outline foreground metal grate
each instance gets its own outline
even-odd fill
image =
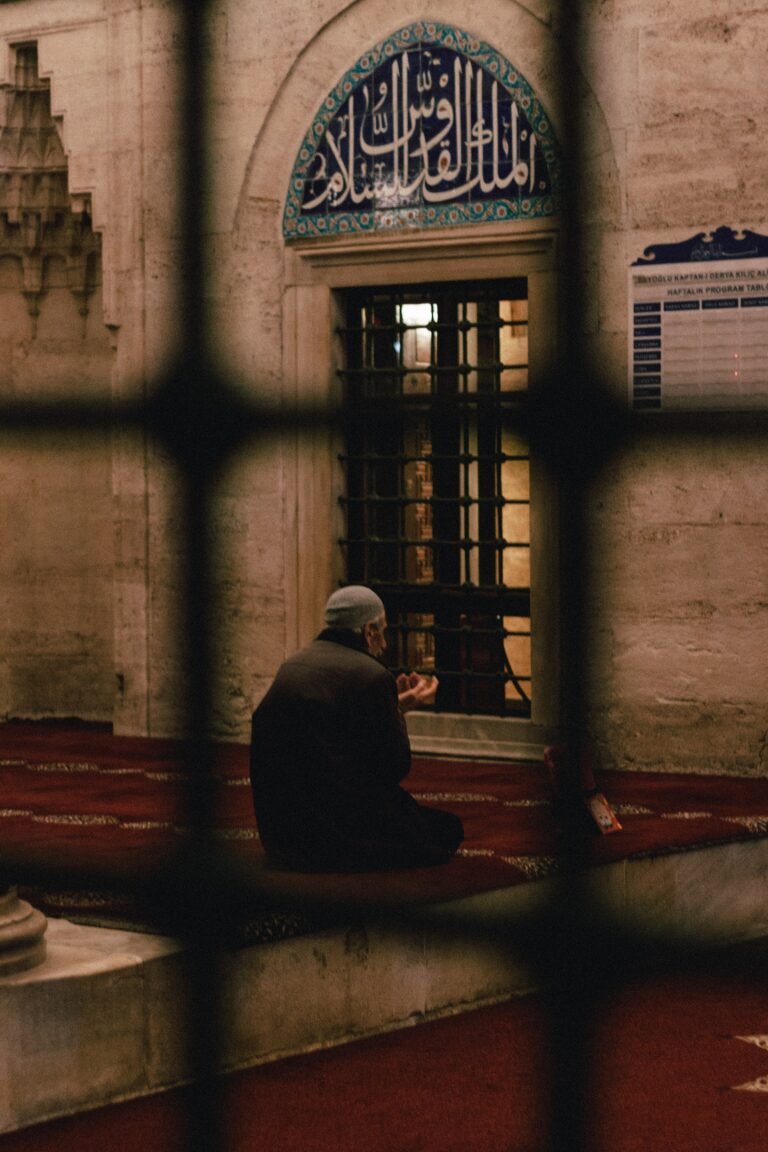
[[[588,598],[588,487],[608,461],[638,438],[707,434],[715,427],[722,438],[767,437],[762,418],[636,417],[618,409],[588,367],[583,345],[583,291],[577,289],[585,266],[580,211],[586,141],[575,98],[586,47],[585,4],[568,0],[559,12],[560,125],[566,163],[562,242],[561,362],[535,404],[468,395],[469,361],[448,355],[429,372],[430,385],[451,380],[450,402],[442,407],[459,419],[447,446],[432,440],[432,453],[407,451],[402,430],[424,410],[405,393],[403,363],[367,364],[352,357],[346,380],[362,382],[369,394],[346,458],[353,473],[347,500],[349,576],[376,582],[391,602],[398,629],[398,653],[412,655],[412,645],[434,641],[435,664],[442,669],[441,647],[462,642],[462,613],[492,617],[490,628],[472,622],[473,635],[498,647],[517,631],[503,623],[509,616],[525,619],[526,588],[499,578],[504,552],[498,548],[499,472],[508,454],[495,440],[484,457],[467,443],[468,413],[493,415],[489,422],[525,435],[550,468],[560,492],[562,728],[573,768],[582,750],[586,667],[590,637],[585,615]],[[180,279],[181,334],[172,370],[150,388],[146,399],[119,405],[81,402],[4,402],[0,411],[2,435],[43,440],[52,431],[97,438],[117,429],[153,436],[175,461],[182,480],[181,513],[187,544],[183,591],[183,639],[187,671],[188,801],[194,841],[152,889],[159,919],[187,941],[187,1032],[198,1091],[191,1094],[187,1144],[195,1152],[225,1147],[216,1069],[220,1042],[221,956],[231,928],[267,899],[255,882],[234,872],[213,841],[210,722],[217,659],[212,564],[216,548],[216,485],[223,468],[236,452],[272,437],[331,423],[348,429],[356,414],[304,409],[289,415],[244,398],[223,376],[210,351],[205,291],[208,185],[206,114],[208,55],[205,0],[188,0],[178,6],[183,68],[182,129],[186,147],[182,194],[183,275]],[[549,909],[534,921],[484,923],[450,918],[441,928],[454,935],[492,936],[536,963],[546,980],[551,1008],[551,1130],[541,1144],[554,1152],[578,1152],[589,1147],[586,1101],[589,1084],[591,1027],[609,984],[623,981],[643,960],[675,960],[681,940],[629,933],[604,918],[589,896],[584,877],[585,853],[579,823],[565,826],[562,871]],[[452,479],[430,504],[434,518],[451,517],[452,524],[423,536],[415,529],[401,530],[402,521],[427,503],[401,489],[370,492],[364,479],[367,468],[403,470],[409,464],[449,465]],[[446,670],[459,669],[449,692],[480,693],[485,678],[514,687],[525,706],[527,677],[501,669],[498,659],[491,673],[446,660]],[[420,547],[431,553],[441,594],[456,598],[446,619],[408,568]],[[484,458],[490,471],[485,494],[465,504],[468,471]],[[46,882],[46,861],[31,857],[7,861],[8,872]],[[406,336],[402,311],[408,295],[394,293],[381,303],[392,314],[388,334]],[[393,449],[369,441],[362,425],[378,408]],[[406,909],[377,913],[406,927],[425,922],[431,913]],[[371,324],[347,316],[348,339],[361,338]],[[442,571],[441,546],[451,542],[453,571]],[[441,331],[456,343],[467,315]],[[499,332],[493,317],[475,325],[478,334]],[[564,781],[578,801],[578,775],[573,769]],[[443,320],[434,315],[426,329],[438,340]],[[337,915],[361,915],[361,909],[334,909]],[[388,516],[398,520],[398,531],[386,530]],[[431,625],[413,618],[433,614]],[[499,373],[504,360],[490,355]]]

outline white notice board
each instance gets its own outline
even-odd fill
[[[768,255],[755,254],[755,243],[742,255],[732,255],[739,240],[702,247],[699,237],[699,246],[692,246],[693,256],[686,252],[687,244],[658,246],[666,255],[689,256],[675,262],[649,258],[630,267],[629,363],[630,405],[636,409],[736,409],[768,406]],[[724,233],[734,234],[722,228],[714,236]]]

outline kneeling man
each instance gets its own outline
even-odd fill
[[[451,858],[464,837],[461,822],[455,814],[419,805],[400,785],[410,770],[410,746],[403,712],[434,701],[437,681],[414,674],[395,679],[378,658],[386,649],[384,604],[371,589],[352,585],[332,593],[325,608],[325,628],[308,647],[286,660],[252,718],[251,777],[256,818],[269,867],[286,870],[316,872],[347,872],[415,867],[442,863]]]

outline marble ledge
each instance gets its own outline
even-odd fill
[[[545,746],[554,741],[554,735],[530,721],[509,718],[451,714],[434,714],[413,712],[407,715],[407,724],[413,752],[417,755],[459,756],[469,759],[494,759],[515,762],[538,762],[542,760]]]
[[[35,968],[8,976],[3,979],[3,986],[28,985],[135,968],[149,961],[160,959],[182,951],[182,944],[170,938],[117,929],[80,925],[64,919],[50,918],[46,933],[47,951],[46,959]]]

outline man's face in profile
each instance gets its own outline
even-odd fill
[[[366,624],[363,628],[363,636],[367,646],[367,650],[372,656],[377,657],[382,655],[386,649],[386,632],[387,624],[385,615],[381,615],[377,619]]]

